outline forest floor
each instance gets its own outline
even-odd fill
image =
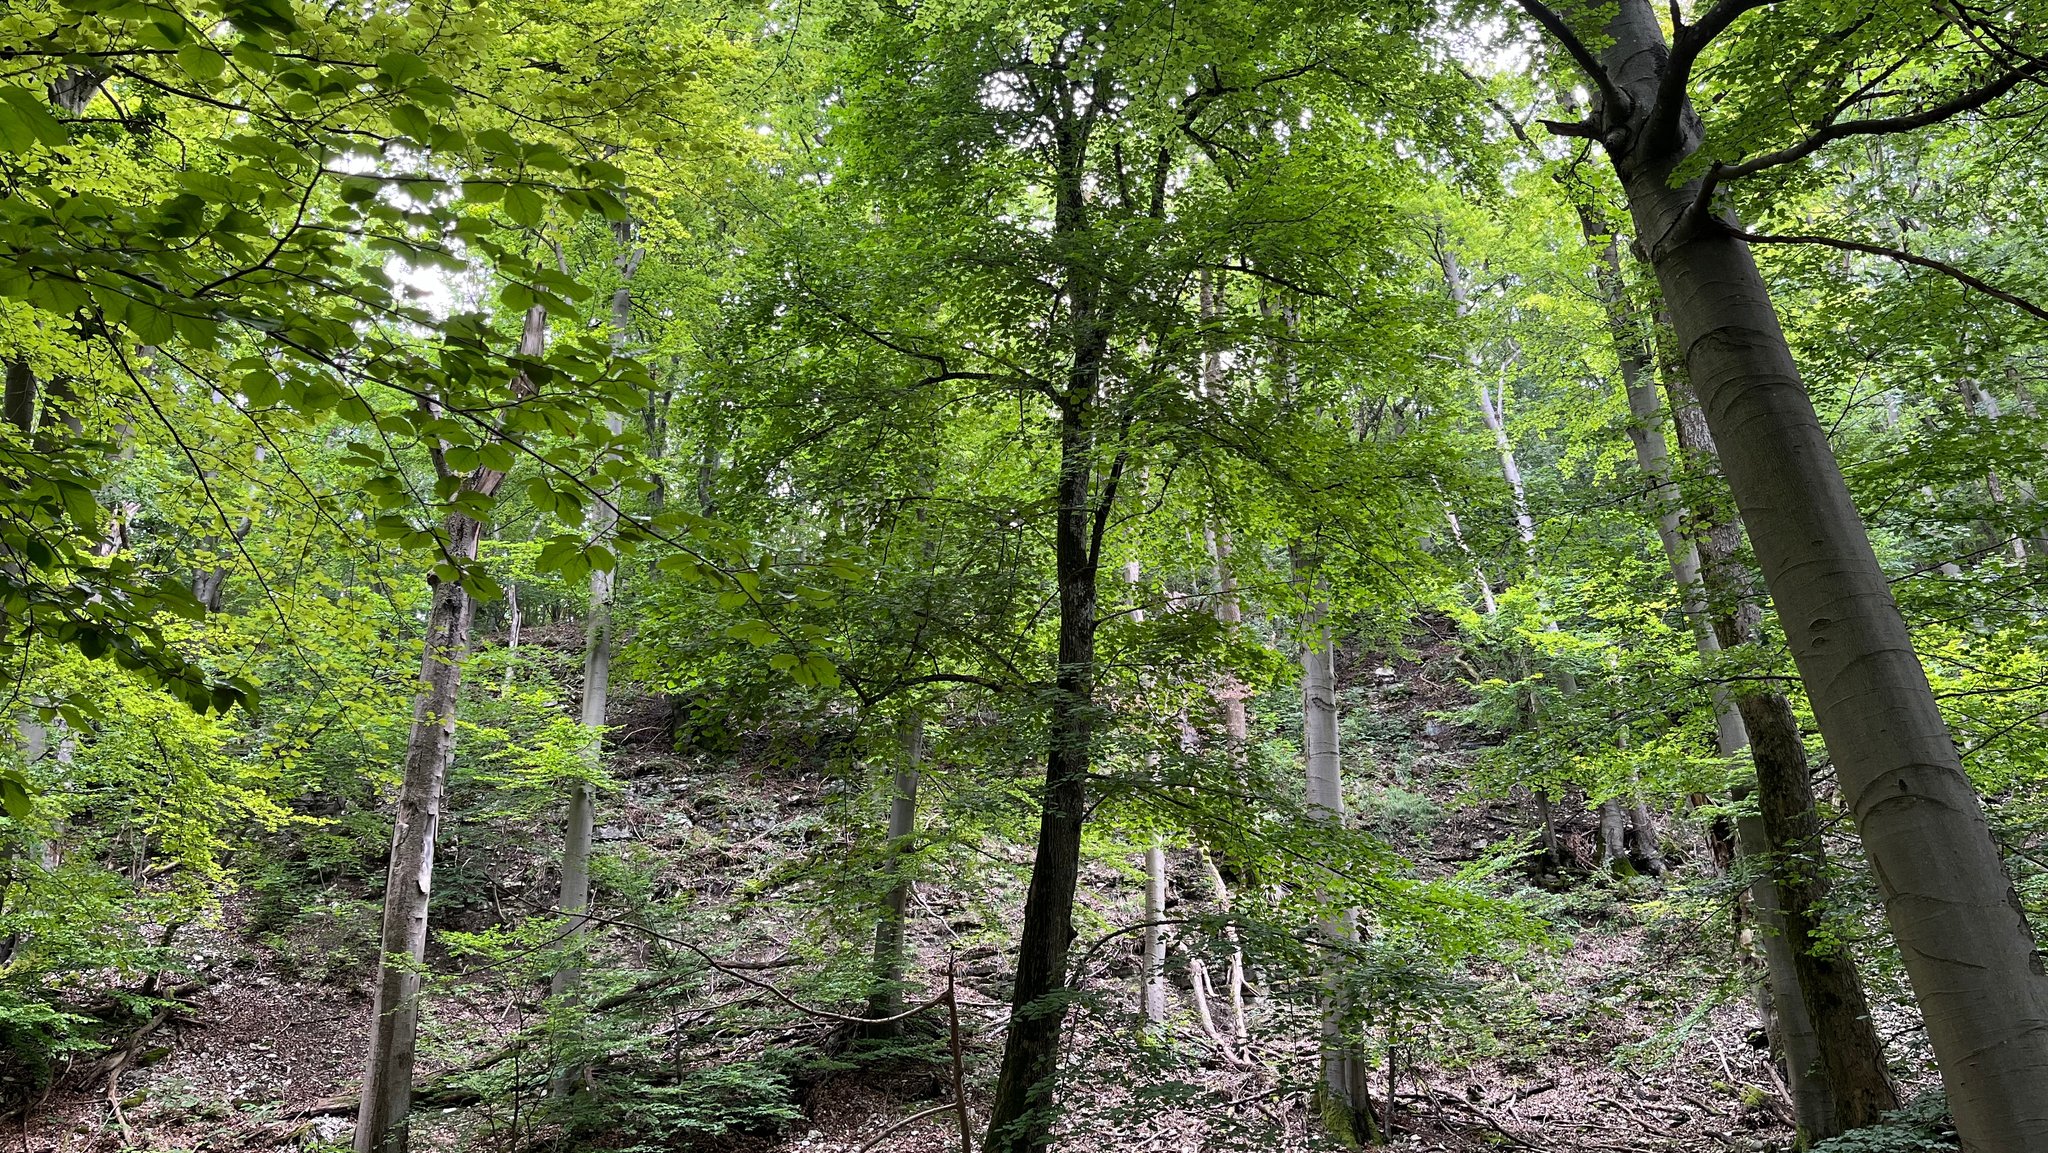
[[[1520,964],[1468,973],[1483,1000],[1445,1015],[1424,1007],[1397,1025],[1394,1148],[1423,1151],[1538,1150],[1548,1153],[1673,1153],[1787,1150],[1792,1139],[1777,1077],[1755,1043],[1759,1025],[1736,972],[1727,894],[1700,878],[1678,893],[1647,880],[1586,880],[1553,894],[1527,880],[1553,941]],[[375,929],[362,900],[296,911],[288,933],[256,928],[258,893],[228,895],[217,923],[180,932],[171,984],[206,983],[138,1049],[111,1086],[64,1077],[31,1112],[0,1127],[0,1153],[309,1149],[347,1140],[369,1009],[362,937]],[[1331,1148],[1313,1115],[1314,1019],[1255,1001],[1248,1038],[1228,1056],[1192,1014],[1184,979],[1166,1033],[1141,1040],[1131,1021],[1135,964],[1123,951],[1088,970],[1068,1052],[1066,1148],[1091,1153],[1290,1153]],[[677,757],[646,737],[626,741],[599,840],[650,854],[658,886],[724,901],[739,924],[749,871],[804,854],[836,785],[814,766]],[[1448,638],[1422,634],[1404,656],[1349,653],[1339,672],[1353,714],[1370,722],[1347,729],[1347,773],[1370,791],[1376,779],[1402,802],[1366,812],[1423,871],[1456,869],[1503,841],[1530,837],[1528,798],[1474,800],[1464,793],[1476,742],[1443,715],[1465,702]],[[913,917],[917,970],[936,991],[950,966],[958,973],[970,1117],[984,1118],[1007,1003],[1002,952],[988,944],[1014,931],[1023,891],[1024,854],[994,846],[999,862],[968,896],[928,882]],[[961,1148],[956,1118],[943,1112],[883,1137],[888,1126],[946,1099],[951,1079],[943,1065],[909,1076],[836,1075],[806,1085],[800,1115],[779,1132],[705,1147],[763,1153],[852,1153],[863,1148],[928,1153]],[[531,988],[490,984],[489,972],[434,1005],[421,1073],[474,1060],[517,1031],[535,1006]],[[439,1103],[416,1115],[414,1149],[611,1149],[553,1142],[503,1110]],[[1140,921],[1132,863],[1097,856],[1084,880],[1083,906],[1106,925]],[[1559,802],[1568,854],[1589,860],[1594,826],[1581,807]],[[624,700],[614,732],[644,733],[647,703]],[[779,1036],[823,1044],[831,1026],[796,1018]],[[1679,855],[1703,851],[1693,830],[1673,817],[1668,832]],[[747,923],[757,945],[774,945],[776,925]],[[1190,888],[1201,884],[1191,854],[1174,862]],[[1378,1100],[1388,1093],[1384,1067],[1372,1079]],[[437,952],[438,970],[463,967]]]

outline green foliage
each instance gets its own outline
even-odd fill
[[[1938,1153],[1958,1148],[1955,1131],[1949,1121],[1946,1098],[1938,1091],[1920,1096],[1898,1111],[1886,1113],[1882,1124],[1848,1132],[1815,1145],[1812,1153]]]
[[[674,1085],[639,1085],[622,1095],[610,1119],[624,1129],[631,1144],[616,1146],[624,1153],[644,1153],[688,1147],[715,1137],[772,1134],[802,1115],[792,1099],[790,1076],[792,1062],[801,1058],[784,1050],[755,1059],[711,1065],[689,1071]]]

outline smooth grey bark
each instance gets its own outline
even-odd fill
[[[595,824],[595,788],[591,780],[602,773],[603,731],[607,716],[613,628],[612,602],[616,586],[617,566],[589,573],[585,655],[579,720],[586,735],[583,757],[588,775],[571,783],[568,794],[558,908],[571,922],[563,941],[573,951],[586,928],[589,902],[591,848]],[[634,227],[629,219],[614,224],[614,240],[621,250],[615,264],[621,278],[611,300],[612,347],[615,355],[625,351],[631,316],[631,281],[645,253],[634,244]],[[589,539],[603,543],[614,535],[620,516],[613,488],[606,491],[587,516]],[[551,995],[559,997],[569,994],[580,981],[581,972],[573,962],[562,965],[550,978]],[[623,430],[623,417],[615,411],[607,416],[607,429],[614,438]],[[557,1075],[557,1090],[568,1091],[575,1071],[565,1069]]]
[[[517,658],[521,637],[523,614],[518,598],[518,585],[514,582],[506,586],[508,629],[505,652],[506,660],[500,688],[500,696],[508,695],[513,687]]]
[[[1608,798],[1596,807],[1601,854],[1600,866],[1609,870],[1634,875],[1626,847],[1626,816],[1619,798]]]
[[[904,939],[913,884],[906,860],[915,847],[918,793],[924,756],[924,712],[914,705],[906,709],[898,721],[898,762],[891,776],[890,802],[886,828],[891,884],[877,919],[872,963],[875,985],[868,1004],[869,1017],[892,1018],[903,1012]],[[869,1027],[874,1035],[893,1036],[900,1032],[901,1022],[893,1021]]]
[[[612,604],[617,568],[590,572],[588,591],[589,604],[579,719],[585,733],[582,755],[589,775],[571,782],[568,795],[558,908],[572,922],[563,940],[572,947],[584,931],[589,901],[589,866],[594,830],[595,788],[591,779],[602,771],[603,731],[607,715],[613,627]],[[599,500],[589,516],[591,539],[601,541],[609,537],[617,524],[618,511],[609,494]],[[580,981],[580,970],[573,964],[565,964],[551,976],[551,994],[558,997],[569,993]],[[612,416],[613,433],[618,432],[618,417]]]
[[[1205,542],[1211,557],[1216,588],[1214,614],[1226,632],[1234,635],[1243,619],[1237,582],[1230,564],[1232,542],[1228,531],[1204,526]],[[1247,689],[1233,671],[1226,670],[1214,694],[1223,711],[1228,752],[1241,775],[1249,739],[1249,720],[1246,702]],[[1234,923],[1226,923],[1224,932],[1231,948],[1227,966],[1227,996],[1232,1009],[1231,1035],[1240,1047],[1249,1039],[1248,990],[1247,970],[1239,934]],[[1208,866],[1220,905],[1227,911],[1231,899],[1222,875],[1210,857]],[[1208,368],[1218,360],[1213,354],[1205,359],[1205,375],[1221,376],[1220,367]],[[1215,306],[1212,287],[1204,306],[1212,310]]]
[[[1145,894],[1144,909],[1145,927],[1142,932],[1141,953],[1141,1010],[1146,1021],[1153,1026],[1164,1023],[1168,1015],[1168,991],[1166,977],[1167,948],[1162,923],[1165,917],[1167,890],[1167,864],[1163,839],[1155,836],[1145,850]]]
[[[355,1134],[355,1153],[404,1153],[407,1143],[421,977],[426,943],[435,840],[445,775],[454,751],[456,701],[473,618],[473,602],[459,582],[440,582],[435,586],[428,616],[422,672],[395,819],[384,905],[368,1060]],[[444,524],[451,554],[464,561],[474,560],[482,529],[478,522],[458,514]]]
[[[396,809],[383,910],[367,1062],[354,1140],[354,1153],[406,1153],[422,970],[424,962],[436,834],[446,773],[454,755],[457,698],[472,631],[474,603],[459,581],[434,581],[426,624],[421,675]],[[464,563],[475,561],[483,530],[481,522],[460,513],[448,516],[442,526],[449,558]],[[537,307],[527,311],[518,354],[535,358],[543,353],[546,331],[546,311]],[[464,490],[492,495],[505,479],[502,472],[482,468],[462,479]]]
[[[1144,853],[1145,882],[1140,957],[1140,1010],[1149,1027],[1163,1024],[1167,1018],[1169,999],[1165,969],[1167,954],[1164,926],[1167,892],[1167,862],[1163,836],[1153,835]],[[1125,564],[1126,580],[1136,594],[1142,582],[1142,564],[1134,559]],[[1141,597],[1130,613],[1133,623],[1142,624],[1147,616]],[[1160,756],[1155,752],[1148,756],[1148,767],[1156,773]]]
[[[1782,1035],[1787,1074],[1802,1132],[1815,1140],[1873,1123],[1898,1104],[1853,956],[1843,949],[1814,948],[1829,899],[1830,884],[1804,742],[1790,703],[1781,693],[1717,694],[1725,741],[1730,709],[1755,767],[1756,817],[1745,817],[1738,829],[1744,853],[1761,867],[1751,890]],[[1762,611],[1750,594],[1750,575],[1740,556],[1741,522],[1735,510],[1722,508],[1697,518],[1700,577],[1708,604],[1711,646],[1701,639],[1702,653],[1755,644]],[[1674,369],[1664,374],[1681,445],[1702,474],[1718,474],[1716,447],[1684,374]],[[1738,802],[1750,794],[1746,787],[1736,792]]]
[[[1309,613],[1301,651],[1306,783],[1306,798],[1311,819],[1333,827],[1341,827],[1345,816],[1334,647],[1325,604],[1318,603]],[[1368,1082],[1369,1059],[1350,1038],[1352,1009],[1339,968],[1328,974],[1322,999],[1319,1044],[1321,1075],[1318,1104],[1326,1128],[1335,1139],[1352,1147],[1374,1139],[1376,1133]],[[1339,950],[1358,941],[1357,911],[1348,908],[1323,917],[1319,930]]]
[[[2048,1147],[2048,976],[1990,830],[1980,798],[1967,776],[1793,358],[1750,250],[1718,213],[1700,207],[1702,181],[1673,178],[1677,165],[1698,146],[1700,131],[1679,84],[1668,98],[1680,106],[1657,108],[1670,54],[1657,10],[1646,0],[1620,0],[1599,58],[1615,98],[1604,100],[1594,128],[1607,147],[1671,314],[1687,371],[1721,451],[1721,461],[1858,830],[1925,1021],[1964,1147],[1984,1153],[2023,1153]],[[1652,126],[1669,124],[1670,141],[1645,137]]]
[[[1628,430],[1638,468],[1645,478],[1660,541],[1699,653],[1708,661],[1723,648],[1713,615],[1718,603],[1731,639],[1740,637],[1737,590],[1723,588],[1721,597],[1710,597],[1701,547],[1685,534],[1686,511],[1665,433],[1653,354],[1626,302],[1617,236],[1591,207],[1579,207],[1586,240],[1599,249],[1598,284],[1607,309],[1630,419]],[[1762,933],[1751,935],[1764,961],[1757,996],[1768,1035],[1784,1059],[1786,1084],[1799,1130],[1813,1137],[1837,1133],[1836,1100],[1822,1068],[1819,1037],[1807,1009],[1789,939],[1770,843],[1762,816],[1745,814],[1735,822],[1733,856],[1759,865],[1749,889],[1751,907]],[[1703,467],[1711,460],[1712,445],[1676,365],[1667,363],[1663,374],[1672,391],[1671,405],[1682,443]],[[1718,687],[1712,693],[1718,753],[1731,761],[1750,752],[1750,738],[1732,694]],[[1731,515],[1703,518],[1709,529],[1704,548],[1715,558],[1715,582],[1726,585],[1740,569],[1739,531]],[[1686,428],[1694,429],[1688,445]]]

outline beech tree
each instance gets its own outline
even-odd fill
[[[1937,1053],[1959,1127],[1974,1148],[2019,1151],[2048,1135],[2042,1074],[2048,1063],[2048,979],[2040,971],[2034,939],[1955,747],[1795,364],[1744,234],[1717,193],[1729,183],[1799,162],[1836,140],[1912,129],[1974,111],[2031,82],[2042,65],[1998,31],[1969,61],[1992,74],[1936,68],[1903,89],[1882,92],[1857,80],[1847,48],[1816,39],[1813,56],[1829,65],[1799,96],[1822,111],[1818,125],[1773,148],[1753,113],[1719,136],[1692,109],[1702,63],[1724,53],[1731,73],[1754,67],[1786,33],[1818,34],[1828,25],[1794,10],[1742,18],[1761,6],[1732,0],[1700,13],[1669,40],[1651,4],[1623,0],[1603,24],[1576,21],[1534,2],[1524,5],[1597,91],[1591,116],[1553,130],[1598,141],[1613,161],[1726,473],[1884,897]],[[1967,42],[1977,22],[1929,15],[1935,37]],[[1597,51],[1587,45],[1595,31],[1609,43]],[[1775,24],[1773,38],[1751,28]]]

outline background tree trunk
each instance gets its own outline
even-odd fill
[[[1333,826],[1343,825],[1344,809],[1334,644],[1324,604],[1312,608],[1301,652],[1307,804],[1312,819]],[[1319,1054],[1322,1073],[1319,1095],[1320,1113],[1331,1136],[1350,1147],[1378,1139],[1367,1077],[1370,1062],[1353,1038],[1356,1025],[1340,962],[1327,973],[1321,1013]],[[1340,950],[1358,941],[1356,912],[1349,909],[1324,917],[1320,927],[1324,937]]]
[[[1824,913],[1829,884],[1808,760],[1792,706],[1781,693],[1720,694],[1715,705],[1724,743],[1739,733],[1756,769],[1758,816],[1737,823],[1742,854],[1757,861],[1761,871],[1751,890],[1782,1037],[1787,1075],[1801,1129],[1816,1140],[1873,1122],[1897,1102],[1854,959],[1846,950],[1816,956],[1808,946]],[[1751,576],[1741,556],[1741,520],[1733,509],[1722,508],[1700,518],[1697,576],[1709,628],[1695,634],[1703,654],[1755,644],[1762,611],[1751,596]],[[1703,475],[1718,475],[1718,453],[1683,371],[1674,366],[1664,375],[1680,445]]]
[[[1167,890],[1166,852],[1162,838],[1154,837],[1145,854],[1146,880],[1144,916],[1147,923],[1142,935],[1141,964],[1141,1007],[1145,1019],[1149,1025],[1164,1024],[1168,1015],[1168,989],[1165,974],[1167,957],[1166,942],[1161,922],[1165,918]]]
[[[876,924],[873,969],[876,985],[869,999],[868,1016],[876,1018],[892,1017],[903,1012],[904,938],[912,886],[906,859],[915,847],[917,799],[924,753],[924,717],[922,709],[913,705],[904,712],[898,723],[899,760],[891,778],[890,803],[886,832],[892,881]],[[875,1036],[897,1036],[901,1030],[900,1021],[871,1027]]]

